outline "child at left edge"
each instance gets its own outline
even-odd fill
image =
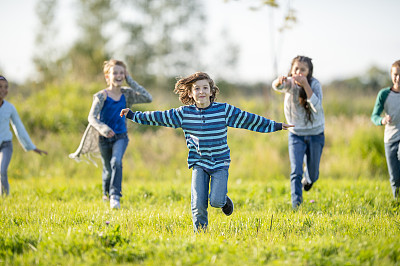
[[[23,147],[26,152],[32,150],[40,155],[44,154],[47,155],[47,151],[42,150],[36,147],[32,142],[22,122],[14,105],[7,101],[5,99],[8,93],[8,82],[5,77],[0,75],[0,160],[1,170],[0,195],[9,195],[8,168],[11,158],[13,151],[12,137],[12,133],[9,126],[11,122],[11,124],[15,134],[20,143]]]
[[[278,123],[258,115],[243,111],[236,107],[226,103],[214,102],[219,89],[209,75],[203,72],[197,72],[187,77],[179,79],[175,85],[174,92],[179,95],[180,101],[185,105],[178,108],[162,111],[140,112],[133,112],[128,108],[122,109],[121,115],[139,124],[180,128],[184,131],[187,146],[189,150],[188,159],[188,167],[192,169],[191,200],[191,206],[193,222],[195,232],[206,230],[208,225],[208,198],[212,207],[221,208],[224,214],[228,216],[232,214],[234,207],[232,200],[227,195],[228,171],[230,163],[230,150],[227,143],[227,128],[232,127],[267,133],[289,128],[294,126],[283,123]]]

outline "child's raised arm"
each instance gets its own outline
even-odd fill
[[[152,97],[150,93],[143,87],[136,82],[129,74],[130,73],[126,72],[127,73],[125,78],[128,85],[133,89],[133,93],[129,94],[128,95],[128,101],[134,104],[144,103],[148,103],[152,102]]]

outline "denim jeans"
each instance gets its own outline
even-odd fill
[[[396,142],[385,143],[385,152],[390,179],[390,183],[392,188],[392,192],[395,199],[399,196],[400,184],[400,154],[399,145],[400,141],[394,141]]]
[[[303,162],[306,161],[306,168],[308,169],[308,173],[309,177],[313,183],[317,181],[319,177],[319,170],[320,160],[325,141],[324,133],[317,135],[303,136],[299,136],[290,132],[289,133],[289,144],[288,146],[289,150],[289,154],[291,165],[291,172],[290,176],[291,184],[291,199],[293,208],[297,207],[303,202],[302,191],[302,186],[301,182],[303,174]]]
[[[226,203],[227,197],[228,169],[222,169],[209,172],[200,167],[195,165],[192,171],[191,200],[191,204],[193,223],[196,232],[199,230],[203,230],[207,228],[208,224],[208,214],[207,210],[208,206],[208,199],[210,200],[210,204],[212,207],[219,208],[223,207]]]
[[[114,137],[108,138],[101,136],[99,138],[99,146],[101,154],[102,163],[103,163],[102,181],[103,195],[117,196],[121,197],[122,169],[122,159],[127,147],[129,140],[126,132],[121,134],[116,134]]]
[[[12,141],[5,141],[1,143],[0,148],[0,158],[1,170],[0,174],[1,176],[1,180],[0,195],[6,194],[7,196],[9,193],[8,170],[8,167],[12,156],[13,150],[13,148]]]

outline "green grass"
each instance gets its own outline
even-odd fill
[[[232,160],[229,179],[228,193],[235,203],[235,212],[227,218],[219,209],[209,208],[209,229],[207,233],[193,234],[190,204],[190,189],[191,173],[186,164],[187,150],[182,132],[178,130],[129,125],[130,142],[124,160],[122,210],[112,210],[101,201],[101,168],[83,162],[77,163],[67,157],[78,145],[85,126],[79,124],[86,119],[86,111],[80,111],[75,127],[83,126],[81,130],[45,132],[37,131],[32,135],[36,146],[49,151],[49,156],[41,157],[32,152],[24,153],[14,136],[14,154],[9,168],[10,196],[0,198],[0,265],[99,265],[122,264],[165,265],[400,265],[400,202],[393,200],[389,183],[383,147],[383,128],[371,125],[364,103],[352,110],[351,103],[332,101],[326,103],[326,141],[320,166],[320,178],[310,192],[304,193],[304,202],[297,211],[291,209],[289,176],[290,168],[287,151],[287,132],[263,134],[230,128],[228,138]],[[273,118],[269,113],[278,113],[281,121],[282,110],[269,109],[261,99],[238,99],[234,104],[246,110]],[[50,121],[48,128],[64,129],[63,119]],[[328,113],[346,106],[342,115],[333,116]],[[38,110],[37,116],[46,116]],[[53,106],[58,110],[63,107]]]
[[[194,234],[191,221],[190,202],[190,181],[171,184],[168,180],[160,181],[130,180],[124,183],[124,193],[121,210],[114,211],[101,201],[99,178],[75,178],[67,180],[63,178],[41,178],[12,181],[12,195],[1,200],[0,260],[5,264],[92,264],[129,263],[153,265],[191,264],[206,265],[249,265],[269,263],[274,264],[334,265],[397,264],[400,259],[400,243],[397,238],[400,232],[399,203],[393,200],[386,180],[340,179],[322,178],[310,192],[305,194],[305,202],[298,211],[293,211],[290,204],[288,180],[265,180],[261,182],[230,180],[229,195],[235,202],[235,213],[227,218],[219,209],[209,208],[210,227],[208,233]]]

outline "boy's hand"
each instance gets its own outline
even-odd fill
[[[128,108],[124,108],[126,109],[122,109],[120,113],[121,118],[122,117],[127,115],[126,114],[131,110]]]
[[[385,125],[391,123],[391,116],[386,114],[384,118],[382,120],[382,125]]]
[[[291,127],[296,127],[294,125],[290,125],[285,123],[282,123],[282,130],[286,130]]]

